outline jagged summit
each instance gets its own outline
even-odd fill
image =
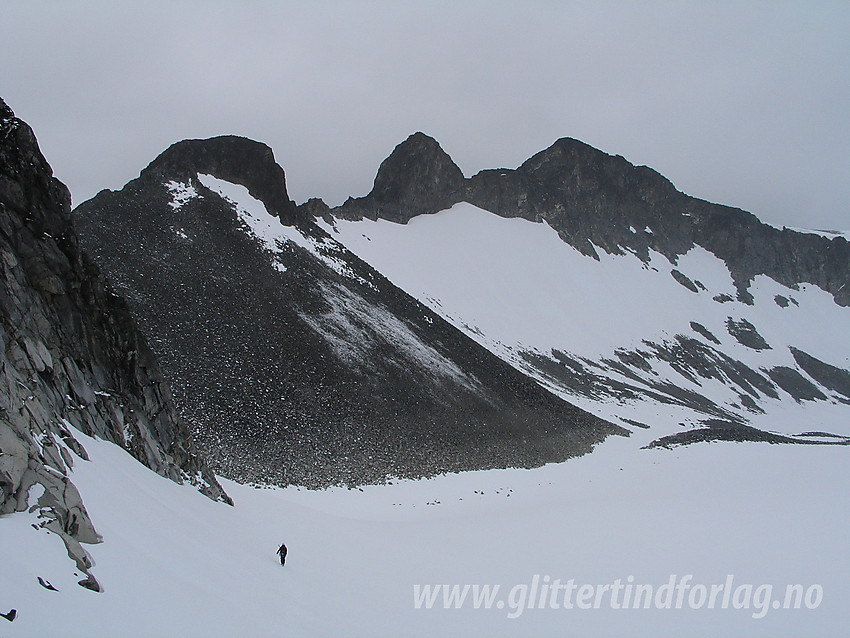
[[[732,273],[741,301],[752,302],[748,289],[755,276],[764,274],[785,285],[813,284],[832,294],[838,305],[850,305],[850,247],[843,237],[830,238],[767,226],[750,212],[697,199],[678,191],[668,179],[649,167],[633,165],[620,155],[610,155],[574,138],[563,137],[515,169],[486,169],[467,179],[434,139],[418,132],[399,145],[380,167],[372,193],[332,210],[333,215],[343,219],[385,219],[403,224],[416,215],[434,213],[464,201],[501,216],[548,222],[562,239],[589,257],[599,257],[599,251],[619,255],[632,252],[648,263],[652,251],[662,254],[673,264],[695,246],[701,246],[723,260]]]
[[[12,110],[5,102],[1,97],[0,99],[0,119],[6,119],[14,117],[14,113]]]
[[[18,212],[24,212],[31,208],[44,209],[45,213],[39,221],[49,227],[48,232],[60,234],[67,224],[70,208],[70,195],[66,187],[54,177],[52,169],[40,152],[34,133],[26,123],[16,117],[10,107],[0,97],[0,122],[4,129],[4,136],[0,139],[3,143],[0,148],[0,200],[5,205],[13,208]]]
[[[611,155],[573,138],[565,137],[559,139],[548,148],[537,153],[523,163],[517,170],[540,182],[563,188],[569,188],[576,192],[583,191],[595,191],[618,192],[622,195],[656,203],[662,198],[676,194],[676,189],[669,180],[649,167],[633,165],[620,155]]]
[[[561,138],[548,148],[535,154],[515,170],[506,169],[484,170],[468,180],[465,196],[466,201],[506,217],[521,217],[534,221],[545,220],[557,230],[563,239],[589,256],[595,256],[597,248],[616,255],[628,250],[646,257],[650,248],[671,257],[686,250],[687,241],[679,242],[669,230],[677,224],[683,211],[672,205],[681,195],[666,178],[649,168],[635,166],[619,155],[610,155],[574,138]]]
[[[172,145],[151,162],[140,174],[140,178],[158,180],[179,178],[187,182],[195,180],[198,173],[210,174],[227,181],[245,186],[253,197],[263,202],[270,213],[279,217],[284,224],[291,225],[296,221],[296,204],[290,200],[287,191],[284,171],[276,162],[271,148],[265,144],[240,136],[227,135],[205,139],[191,139],[178,142]]]
[[[341,213],[352,217],[375,216],[404,224],[410,219],[420,214],[431,213],[451,205],[458,191],[463,186],[465,178],[461,170],[435,139],[421,132],[416,132],[396,147],[390,155],[379,167],[372,190],[367,196],[357,199],[350,199],[342,206]]]

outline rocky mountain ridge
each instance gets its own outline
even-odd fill
[[[671,412],[681,411],[679,426],[710,425],[719,419],[731,425],[723,436],[748,423],[770,428],[770,412],[815,401],[824,414],[850,402],[850,366],[842,330],[847,318],[850,254],[846,237],[838,233],[799,232],[763,224],[751,213],[689,197],[651,168],[635,166],[574,139],[563,138],[514,169],[485,170],[469,178],[459,179],[457,166],[434,139],[419,132],[397,146],[378,171],[371,193],[326,211],[314,200],[304,212],[318,215],[332,235],[459,328],[550,389],[606,418],[612,418],[605,405],[615,401],[621,423],[630,424],[644,420],[636,406],[669,406]],[[692,440],[709,439],[720,431],[714,426]],[[588,357],[586,342],[606,343]],[[531,312],[510,304],[519,298]],[[585,337],[573,331],[591,327]]]
[[[466,179],[436,140],[418,132],[397,146],[379,169],[372,191],[362,198],[351,198],[331,213],[343,219],[380,218],[404,224],[417,215],[439,212],[462,200],[504,217],[520,217],[533,221],[544,221],[557,231],[563,240],[587,255],[596,257],[598,249],[614,255],[629,251],[648,261],[650,249],[667,257],[673,263],[695,245],[703,247],[724,261],[735,279],[738,297],[745,302],[752,302],[748,289],[754,277],[762,273],[789,287],[809,282],[832,294],[838,305],[850,306],[850,246],[844,237],[831,238],[768,226],[746,211],[701,200],[679,192],[670,181],[649,167],[633,165],[620,156],[612,156],[575,139],[562,138],[515,169],[489,169]]]
[[[30,510],[38,515],[38,527],[61,536],[77,568],[87,576],[79,584],[94,590],[101,588],[91,571],[92,564],[81,543],[97,543],[101,539],[72,480],[71,467],[88,458],[84,447],[75,437],[74,430],[113,442],[158,473],[177,482],[190,482],[211,498],[230,501],[194,447],[185,426],[174,409],[169,388],[143,336],[138,331],[126,303],[110,287],[97,268],[80,249],[71,220],[69,191],[55,177],[39,149],[33,131],[0,99],[0,285],[0,514]]]
[[[174,144],[120,191],[104,191],[73,211],[83,245],[103,266],[131,306],[161,360],[179,406],[217,472],[238,480],[321,486],[338,483],[357,485],[397,476],[413,477],[451,471],[513,466],[533,466],[587,452],[606,435],[621,430],[558,399],[423,306],[334,240],[307,215],[310,206],[318,214],[325,212],[317,201],[291,212],[283,174],[264,145],[242,138],[228,137]],[[386,188],[385,198],[403,196],[404,184]],[[446,177],[440,171],[423,177],[438,184]]]
[[[288,198],[284,171],[275,161],[272,149],[266,145],[243,137],[229,135],[203,140],[183,140],[172,145],[151,162],[141,173],[139,179],[143,181],[160,181],[166,177],[181,182],[194,179],[198,173],[211,174],[233,183],[245,186],[253,197],[264,202],[269,212],[288,225],[294,224],[297,219],[296,204]]]

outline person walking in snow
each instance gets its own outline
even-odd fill
[[[280,562],[282,566],[285,565],[285,560],[287,553],[287,548],[285,544],[282,544],[278,550],[277,549],[277,553],[280,557]]]

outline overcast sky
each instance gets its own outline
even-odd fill
[[[290,196],[298,202],[320,196],[332,205],[369,192],[379,163],[407,136],[419,129],[435,137],[468,176],[484,168],[515,167],[562,136],[575,137],[603,150],[655,168],[688,194],[750,210],[767,222],[792,226],[850,229],[850,2],[537,2],[455,1],[439,2],[57,2],[1,2],[0,7],[0,96],[36,130],[42,150],[78,204],[103,188],[119,189],[171,143],[186,138],[238,133],[268,143],[285,170]]]

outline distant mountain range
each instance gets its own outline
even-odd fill
[[[779,230],[763,223],[750,213],[688,197],[651,169],[632,165],[572,139],[562,139],[514,169],[488,170],[466,179],[435,140],[418,132],[399,145],[381,166],[370,194],[323,213],[323,226],[350,249],[486,347],[561,396],[624,426],[657,426],[659,404],[683,429],[665,434],[664,443],[720,438],[813,442],[845,441],[810,434],[846,420],[850,391],[850,313],[847,308],[850,249],[843,233]],[[794,431],[777,432],[773,413],[819,403],[818,417]]]
[[[379,168],[373,189],[366,197],[347,200],[333,215],[346,219],[377,218],[403,223],[420,214],[435,213],[463,201],[503,217],[519,217],[535,222],[546,221],[564,241],[594,259],[601,252],[618,255],[630,252],[647,262],[650,249],[673,261],[698,245],[724,261],[733,278],[739,299],[751,302],[747,289],[755,276],[763,274],[788,287],[810,282],[833,295],[839,306],[850,306],[850,247],[844,237],[833,238],[770,227],[745,211],[700,200],[681,193],[667,179],[648,167],[632,165],[620,156],[612,156],[571,138],[562,138],[515,169],[483,170],[468,180],[433,138],[418,132],[396,147]]]

